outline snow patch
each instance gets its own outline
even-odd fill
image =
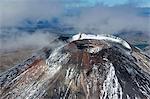
[[[70,57],[70,54],[68,53],[62,53],[61,51],[64,46],[64,45],[54,50],[46,61],[46,63],[49,67],[49,73],[52,78],[54,75],[54,74],[58,73],[60,69],[61,69],[63,64],[65,64],[69,61]]]
[[[92,53],[96,53],[100,51],[101,50],[103,49],[100,47],[95,47],[93,48],[87,49],[87,52]]]
[[[127,42],[120,38],[114,36],[108,35],[94,35],[82,33],[78,33],[80,34],[77,34],[73,36],[71,41],[81,40],[86,39],[90,39],[103,40],[108,40],[109,41],[118,43],[122,45],[126,48],[131,50],[131,47],[130,46]]]
[[[123,94],[121,86],[119,83],[118,79],[115,73],[115,70],[111,62],[109,65],[108,63],[109,67],[110,65],[108,73],[105,80],[103,84],[103,90],[101,91],[102,93],[102,98],[100,99],[122,99],[122,94]]]

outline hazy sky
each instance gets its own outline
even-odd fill
[[[142,7],[150,7],[150,1],[148,0],[62,0],[66,3],[65,4],[69,6],[70,3],[73,7],[73,3],[75,7],[76,5],[83,6],[94,6],[98,4],[103,4],[107,6],[113,6],[127,4],[134,4],[135,6]]]
[[[50,19],[53,17],[61,17],[67,9],[72,9],[70,8],[76,9],[80,9],[81,11],[83,7],[89,8],[94,7],[100,6],[102,5],[108,7],[120,6],[125,5],[131,5],[135,7],[150,7],[150,1],[148,0],[0,0],[0,26],[4,26],[15,25],[25,19],[39,20],[42,19]],[[98,11],[97,13],[99,13]]]
[[[58,18],[60,23],[63,24],[74,27],[76,29],[81,32],[107,33],[113,33],[118,32],[124,30],[129,30],[141,31],[150,35],[150,28],[149,30],[150,24],[150,12],[147,11],[149,10],[142,9],[146,7],[150,9],[150,0],[0,0],[0,27],[8,27],[10,26],[14,27],[20,25],[22,25],[22,22],[27,19],[34,21],[43,20],[50,20],[55,17],[57,17]],[[35,31],[36,34],[30,35],[27,34],[22,36],[15,36],[15,38],[10,38],[2,43],[1,42],[0,48],[14,48],[21,47],[25,45],[34,45],[41,46],[49,44],[48,42],[50,38],[54,38],[54,35],[45,34],[41,31],[39,32]],[[66,16],[66,12],[67,14],[76,13],[72,15],[74,16]],[[146,13],[146,16],[142,14],[142,13]],[[2,33],[1,30],[0,33]]]
[[[96,30],[100,32],[116,32],[127,29],[129,30],[132,29],[144,31],[150,31],[148,27],[150,18],[148,15],[150,12],[148,12],[148,9],[146,13],[148,13],[147,16],[142,15],[142,13],[145,13],[143,9],[144,8],[146,7],[150,9],[150,1],[148,0],[0,0],[0,27],[4,27],[11,26],[21,25],[24,20],[28,19],[34,21],[43,20],[50,20],[55,17],[57,17],[60,21],[60,23],[69,25],[79,29],[79,30],[83,31],[88,30],[86,31],[91,30],[91,31]],[[74,12],[78,11],[75,15],[71,16],[65,16],[66,11],[68,14],[72,13],[76,13]]]

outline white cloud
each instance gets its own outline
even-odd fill
[[[119,6],[109,7],[104,6],[90,7],[92,8],[85,7],[80,9],[81,11],[81,12],[80,16],[71,17],[63,19],[66,22],[71,25],[72,25],[81,31],[88,32],[105,33],[111,33],[118,32],[124,30],[133,30],[138,31],[149,32],[150,34],[149,23],[149,17],[146,17],[139,14],[139,8],[132,7],[127,5],[123,5]]]
[[[36,31],[35,33],[31,34],[27,33],[23,33],[20,35],[14,35],[10,37],[1,39],[0,46],[0,50],[15,50],[21,48],[37,48],[35,49],[41,48],[46,46],[50,46],[51,45],[50,43],[57,38],[57,35],[56,35],[52,33],[44,33],[41,31]]]
[[[27,19],[28,18],[36,20],[37,19],[49,19],[55,16],[59,16],[63,11],[63,6],[62,8],[61,2],[57,2],[60,0],[1,0],[0,3],[0,25],[3,26],[9,26],[16,25],[16,23],[18,23],[22,21],[23,19]]]
[[[150,28],[149,30],[150,24],[150,18],[145,16],[141,16],[139,13],[141,10],[141,8],[137,8],[132,6],[132,4],[134,5],[136,0],[133,1],[135,2],[131,2],[130,6],[126,5],[114,6],[111,7],[99,5],[90,7],[87,5],[83,7],[71,8],[70,9],[78,10],[78,11],[82,13],[77,13],[77,15],[75,16],[63,16],[64,14],[64,10],[66,9],[63,1],[66,1],[64,0],[0,0],[0,26],[14,26],[26,19],[36,20],[45,19],[49,20],[55,16],[60,18],[61,25],[62,24],[67,24],[76,28],[78,31],[83,32],[105,33],[113,33],[118,32],[124,30],[129,30],[141,31],[146,33],[150,35]],[[22,36],[18,36],[15,38],[7,38],[9,39],[5,41],[7,42],[1,42],[2,46],[0,46],[2,48],[7,49],[23,47],[28,45],[31,46],[38,46],[40,47],[49,44],[49,39],[52,39],[56,37],[50,34],[45,34],[37,32],[31,35],[24,33],[26,35]]]
[[[131,3],[131,4],[136,6],[139,7],[150,7],[150,1],[148,0],[130,0],[129,3]]]

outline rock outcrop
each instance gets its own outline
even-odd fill
[[[0,76],[0,95],[1,99],[150,99],[150,58],[129,44],[127,48],[120,43],[107,39],[87,39],[82,38],[82,39],[71,40],[69,43],[65,44],[60,47],[56,48],[55,50],[47,49],[42,50],[40,54],[35,55],[23,62],[23,64],[18,65],[7,71]]]

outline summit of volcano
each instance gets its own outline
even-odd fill
[[[75,35],[66,43],[52,50],[50,47],[45,48],[35,55],[25,61],[21,64],[17,65],[0,75],[0,95],[1,99],[6,99],[23,98],[34,99],[41,98],[48,99],[46,98],[55,99],[150,99],[150,57],[146,55],[132,45],[125,41],[120,38],[108,35],[94,35],[88,34],[80,33]]]

